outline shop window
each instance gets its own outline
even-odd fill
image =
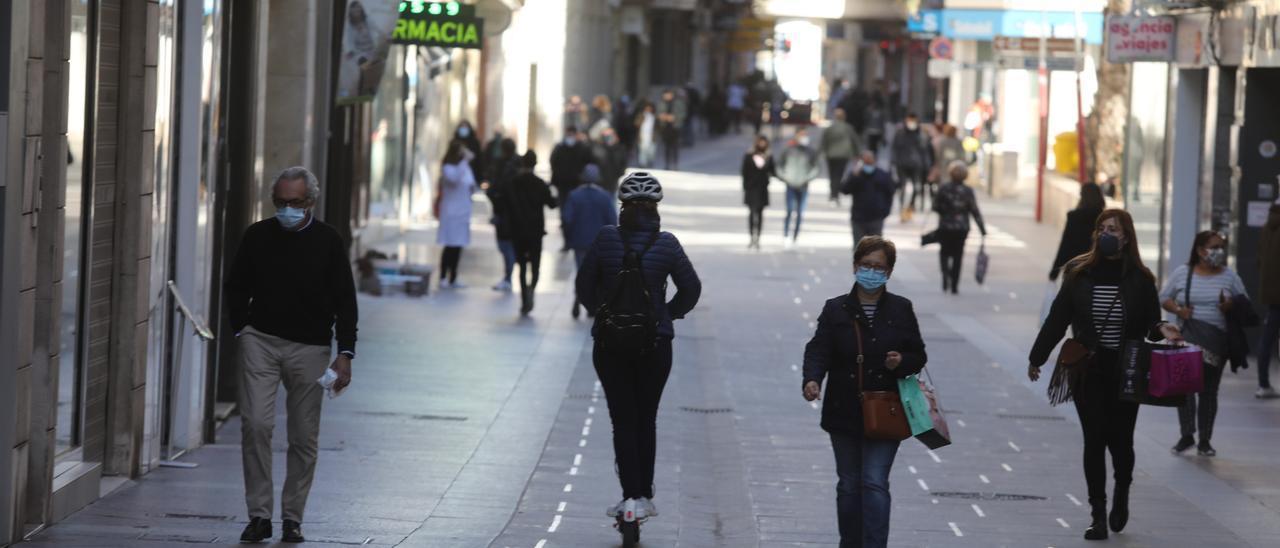
[[[92,13],[88,0],[74,0],[70,2],[71,20],[68,107],[67,156],[65,214],[65,235],[62,243],[63,265],[61,280],[60,340],[57,383],[56,445],[60,455],[64,455],[81,445],[83,414],[84,312],[85,308],[84,290],[88,263],[91,194],[91,162],[89,158],[92,125],[90,104],[93,97],[91,62],[95,42],[92,30]]]

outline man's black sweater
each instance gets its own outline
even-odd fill
[[[274,217],[255,223],[246,230],[225,284],[231,325],[236,334],[250,325],[261,332],[298,343],[328,346],[336,335],[339,351],[355,352],[357,326],[357,308],[354,283],[345,248],[337,230],[313,218],[308,226],[298,231],[285,230]]]

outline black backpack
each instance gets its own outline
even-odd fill
[[[628,235],[619,228],[619,234],[626,250],[621,267],[615,277],[613,289],[596,314],[596,341],[611,352],[631,354],[645,354],[655,346],[657,323],[653,308],[653,302],[644,277],[641,258],[654,244],[658,238],[659,233],[655,231],[643,249],[638,254],[628,243]]]

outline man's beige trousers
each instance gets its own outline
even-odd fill
[[[241,376],[239,388],[239,402],[242,425],[242,455],[247,509],[250,517],[272,518],[273,505],[272,455],[271,446],[278,386],[283,382],[286,392],[288,449],[286,477],[282,494],[281,518],[301,523],[314,474],[317,456],[319,427],[324,389],[316,382],[324,374],[330,358],[330,347],[297,343],[263,333],[247,326],[238,337],[241,357]]]

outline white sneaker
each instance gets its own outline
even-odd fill
[[[439,288],[443,290],[444,289],[449,289],[453,287],[453,284],[447,280],[442,279],[439,283]]]
[[[459,281],[456,281],[452,282],[450,287],[454,289],[464,289],[468,287],[465,283]]]
[[[640,503],[640,511],[647,517],[653,517],[658,516],[658,511],[651,498],[642,498],[638,499]]]
[[[784,238],[784,250],[790,250],[795,248],[795,240],[790,238]]]
[[[606,508],[606,516],[615,518],[622,514],[624,510],[627,500],[625,499],[618,503],[610,506]]]
[[[499,292],[512,292],[512,285],[510,281],[506,280],[502,280],[493,286],[492,289]]]
[[[1255,392],[1255,398],[1260,399],[1272,399],[1276,398],[1280,396],[1274,388],[1270,387],[1266,387],[1260,388]]]

